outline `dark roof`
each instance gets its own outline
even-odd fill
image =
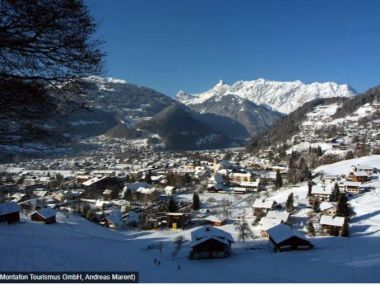
[[[5,202],[7,203],[0,204],[0,215],[5,215],[21,211],[19,205],[15,202]]]

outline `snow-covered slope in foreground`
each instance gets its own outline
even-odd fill
[[[59,223],[51,225],[39,224],[30,221],[13,225],[0,225],[0,251],[2,255],[0,262],[0,271],[139,271],[141,282],[303,282],[380,282],[378,271],[380,267],[380,205],[380,188],[351,200],[350,203],[357,214],[353,219],[350,228],[352,238],[333,237],[311,238],[312,242],[315,246],[314,250],[276,253],[270,250],[267,241],[260,239],[254,242],[256,250],[244,250],[242,244],[238,242],[234,244],[232,257],[224,259],[194,261],[186,259],[189,249],[187,242],[176,257],[172,256],[174,246],[172,241],[181,234],[188,240],[191,231],[115,232],[91,223],[79,217],[58,215]],[[147,246],[162,240],[163,248],[161,253],[157,250],[147,250]],[[307,192],[306,184],[293,190],[299,197]],[[233,225],[224,225],[222,229],[233,231]],[[160,258],[160,265],[154,265],[154,258]]]
[[[261,78],[253,81],[238,81],[230,85],[226,84],[222,81],[218,82],[213,88],[205,92],[197,94],[191,94],[181,91],[175,96],[177,100],[187,105],[197,105],[202,103],[213,97],[219,98],[219,102],[226,95],[235,95],[248,100],[256,104],[261,104],[266,105],[279,112],[286,113],[290,113],[307,102],[319,98],[342,97],[351,97],[358,93],[347,84],[340,85],[334,82],[328,82],[322,83],[316,82],[309,84],[305,84],[301,81],[287,82],[270,81]]]

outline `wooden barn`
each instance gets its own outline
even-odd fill
[[[283,224],[279,224],[267,230],[269,237],[270,242],[272,243],[274,248],[277,252],[295,250],[302,250],[309,249],[313,248],[313,246],[302,233],[290,228],[289,226]]]
[[[20,221],[20,209],[19,205],[15,202],[8,202],[0,204],[0,223],[12,223]]]
[[[197,259],[220,258],[224,258],[230,256],[231,252],[231,244],[234,242],[232,236],[228,233],[219,229],[214,228],[210,226],[204,226],[192,232],[191,235],[192,239],[191,246],[192,249],[189,256],[190,259]]]
[[[56,223],[56,212],[54,209],[50,208],[44,208],[44,209],[37,211],[31,214],[31,220],[34,221],[44,222],[46,224],[51,224]]]

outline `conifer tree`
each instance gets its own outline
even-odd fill
[[[173,212],[177,212],[178,208],[177,204],[173,197],[174,196],[171,196],[168,203],[168,212],[175,213]]]
[[[276,173],[275,188],[278,189],[282,187],[283,185],[282,177],[279,168]]]
[[[318,156],[322,156],[323,153],[321,148],[318,144],[317,150],[317,154]]]
[[[152,178],[151,180],[152,174],[150,170],[149,171],[145,173],[145,177],[144,182],[148,183],[149,184],[153,183],[152,182]]]
[[[339,199],[337,205],[337,216],[345,217],[345,218],[349,219],[350,212],[348,203],[347,198],[347,197],[345,194],[341,193],[339,197]]]
[[[335,183],[334,188],[332,192],[332,200],[333,202],[337,202],[339,199],[340,193],[340,189],[337,183]]]
[[[312,180],[309,180],[308,183],[308,197],[312,196],[311,195],[312,189]]]
[[[193,195],[193,199],[192,208],[193,210],[197,210],[200,209],[200,201],[199,194],[196,192],[194,192]]]
[[[294,211],[294,200],[293,193],[290,193],[287,199],[286,204],[286,208],[287,212],[291,213],[292,212]]]
[[[315,213],[319,213],[320,211],[320,201],[321,200],[317,199],[314,201],[313,208],[313,209]]]

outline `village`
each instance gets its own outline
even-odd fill
[[[119,232],[138,234],[148,232],[171,237],[178,251],[184,243],[189,247],[185,257],[192,259],[229,258],[238,244],[250,249],[264,242],[274,252],[298,250],[314,250],[313,237],[340,236],[350,238],[350,223],[355,214],[349,201],[366,193],[377,193],[379,160],[375,160],[375,165],[354,164],[340,173],[319,170],[325,166],[309,171],[296,185],[288,180],[289,167],[286,160],[276,163],[267,158],[256,158],[239,148],[222,150],[173,153],[141,147],[133,149],[129,158],[124,151],[101,153],[97,152],[91,155],[56,159],[38,159],[1,165],[0,227],[15,223],[43,223],[47,224],[61,223],[73,216],[81,217],[100,227]],[[159,243],[147,244],[147,249],[161,248]],[[57,221],[57,216],[64,217]]]

